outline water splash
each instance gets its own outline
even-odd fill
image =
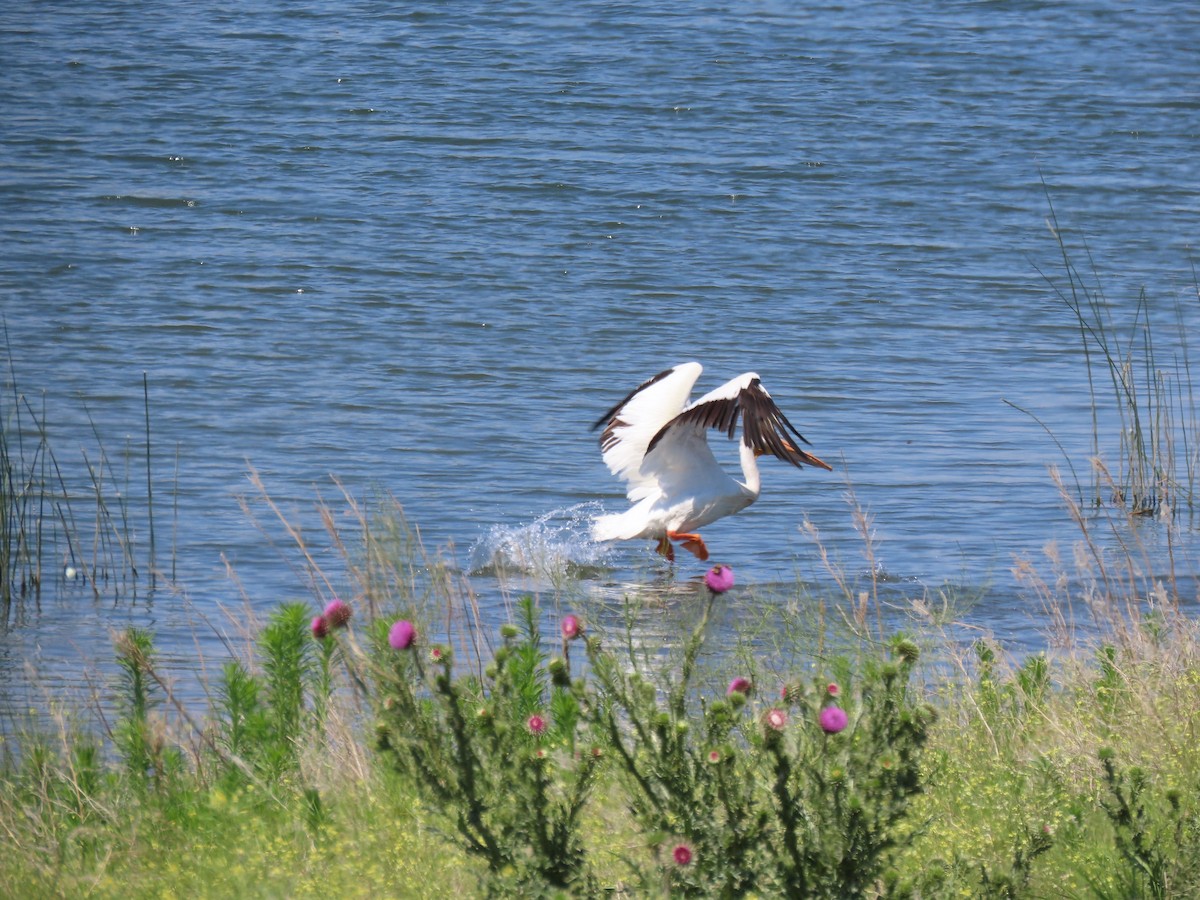
[[[607,570],[608,548],[590,539],[590,522],[602,509],[599,503],[593,501],[551,511],[523,526],[494,526],[470,548],[470,574],[477,576],[499,576],[522,575],[556,584],[566,577],[577,578]]]

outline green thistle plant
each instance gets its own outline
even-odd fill
[[[582,684],[572,682],[565,658],[550,661],[543,650],[536,606],[528,596],[519,602],[519,624],[501,627],[502,642],[482,679],[469,675],[456,676],[449,648],[424,646],[411,627],[393,628],[389,641],[387,622],[376,623],[374,672],[378,699],[377,746],[385,758],[412,783],[421,799],[444,819],[446,836],[487,865],[487,891],[492,895],[549,896],[566,890],[576,895],[596,892],[580,830],[580,818],[603,754],[587,744],[580,713],[589,700]]]
[[[744,761],[745,742],[736,732],[744,721],[745,693],[732,689],[727,699],[699,699],[699,728],[692,727],[688,691],[716,596],[709,591],[701,619],[684,648],[678,680],[660,692],[658,684],[636,671],[628,672],[623,660],[603,649],[598,639],[587,642],[589,661],[603,700],[590,708],[594,724],[605,733],[625,782],[630,810],[663,860],[661,875],[670,891],[679,896],[740,896],[757,885],[756,856],[770,822],[768,811],[756,802],[755,768]],[[670,841],[687,848],[685,865],[670,851]]]
[[[149,713],[161,700],[150,672],[154,650],[152,633],[141,628],[129,628],[116,638],[116,660],[121,674],[121,689],[117,699],[120,718],[114,733],[114,741],[129,771],[139,780],[148,778],[157,770],[155,742],[150,734]]]
[[[225,663],[213,702],[214,738],[222,755],[224,776],[234,784],[244,781],[247,773],[273,782],[298,768],[298,749],[308,729],[322,722],[331,689],[330,662],[338,650],[334,640],[324,640],[319,647],[314,644],[308,609],[303,603],[284,603],[275,610],[257,638],[262,658],[262,674],[255,674],[239,661]]]
[[[1147,773],[1139,767],[1118,768],[1115,751],[1107,747],[1099,750],[1099,755],[1108,796],[1100,798],[1100,805],[1112,826],[1115,845],[1127,868],[1118,875],[1124,896],[1135,897],[1165,898],[1174,894],[1170,889],[1176,870],[1174,855],[1166,849],[1173,844],[1177,847],[1182,845],[1179,792],[1167,791],[1166,823],[1176,826],[1167,834],[1163,834],[1156,816],[1151,814],[1156,805],[1146,803],[1151,784]]]
[[[821,678],[810,689],[795,681],[781,689],[784,705],[755,710],[747,699],[749,679],[735,679],[724,699],[691,698],[690,683],[716,598],[710,593],[701,620],[685,646],[677,680],[661,688],[591,641],[589,660],[604,701],[592,707],[592,719],[607,735],[624,780],[632,812],[661,861],[659,876],[672,896],[737,897],[756,891],[786,896],[836,898],[861,895],[878,883],[899,847],[910,799],[921,790],[920,760],[933,714],[909,700],[906,685],[919,653],[913,642],[900,636],[891,643],[894,659],[865,665],[852,698],[840,684]],[[672,842],[685,849],[686,864],[663,850]],[[848,684],[849,663],[833,662],[840,680]],[[693,728],[692,704],[699,707],[700,728]]]

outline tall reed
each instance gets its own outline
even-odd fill
[[[1043,273],[1045,279],[1076,318],[1090,391],[1093,459],[1103,459],[1111,441],[1104,429],[1114,417],[1118,430],[1116,466],[1094,467],[1092,486],[1094,504],[1100,504],[1107,488],[1112,502],[1140,516],[1187,508],[1193,512],[1197,504],[1196,479],[1200,471],[1200,422],[1192,380],[1187,331],[1188,316],[1182,299],[1176,299],[1173,312],[1177,333],[1164,349],[1156,338],[1164,328],[1144,288],[1138,293],[1129,323],[1121,328],[1113,319],[1112,306],[1097,282],[1090,288],[1074,261],[1048,195],[1049,213],[1048,223],[1059,249],[1067,282],[1064,289]],[[1194,277],[1194,298],[1200,301],[1200,281]],[[1085,244],[1084,252],[1095,274],[1095,265]]]
[[[86,487],[71,487],[80,477],[60,463],[49,436],[45,393],[37,410],[19,387],[10,355],[9,364],[10,383],[0,395],[0,611],[7,615],[15,602],[39,598],[44,585],[78,581],[87,585],[96,597],[110,590],[115,599],[136,594],[139,584],[148,581],[151,588],[155,587],[157,568],[153,510],[153,472],[148,379],[143,375],[144,447],[126,446],[124,471],[119,473],[105,448],[100,427],[83,404],[98,451],[94,460],[85,448],[81,452]],[[145,453],[145,509],[132,504],[131,463],[139,452]],[[144,518],[149,532],[149,548],[142,571],[136,537]]]

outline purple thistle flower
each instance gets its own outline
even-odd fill
[[[415,641],[416,635],[415,626],[408,620],[399,620],[392,625],[388,637],[389,644],[395,649],[400,650],[409,649]]]
[[[532,714],[527,721],[527,726],[530,732],[535,735],[541,735],[546,731],[547,723],[543,717],[537,714]]]
[[[324,617],[331,628],[344,627],[348,622],[352,614],[351,608],[340,599],[335,598],[325,607]]]
[[[744,695],[748,695],[752,689],[752,682],[747,678],[742,676],[738,676],[731,681],[727,689],[727,696],[737,693]]]
[[[691,847],[686,844],[677,844],[672,851],[672,857],[675,863],[680,866],[687,866],[692,862],[693,854]]]
[[[836,706],[828,706],[821,710],[819,717],[819,723],[822,730],[829,734],[835,734],[840,732],[845,729],[848,723],[848,717],[845,711]]]
[[[572,614],[565,615],[561,622],[561,631],[565,640],[573,640],[579,636],[582,632],[582,626],[577,617]]]
[[[787,720],[787,712],[778,708],[772,708],[764,715],[764,721],[768,728],[777,731],[782,731],[786,724]]]
[[[723,565],[716,565],[705,574],[704,579],[705,583],[710,590],[718,594],[728,591],[734,584],[734,574],[731,567]]]
[[[832,682],[827,685],[826,691],[829,696],[835,696],[840,693],[840,689],[837,683]]]
[[[328,622],[324,616],[320,615],[313,618],[311,625],[311,629],[314,639],[321,640],[327,637],[328,631]]]

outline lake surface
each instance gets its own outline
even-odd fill
[[[1046,224],[1053,210],[1073,263],[1109,306],[1115,331],[1132,336],[1143,289],[1160,362],[1200,339],[1194,250],[1200,231],[1200,8],[1193,3],[1041,2],[644,4],[460,3],[403,12],[368,3],[47,4],[14,2],[0,9],[0,304],[7,332],[4,415],[14,419],[14,385],[43,417],[64,478],[84,509],[102,450],[128,500],[137,559],[148,559],[143,377],[149,389],[158,585],[118,598],[61,577],[8,614],[0,661],[7,706],[35,705],[109,653],[108,630],[131,622],[156,628],[162,653],[181,665],[224,652],[204,618],[309,596],[294,552],[247,477],[251,469],[326,559],[316,503],[352,496],[392,492],[431,549],[467,569],[488,615],[501,616],[505,592],[543,585],[572,563],[584,594],[614,600],[645,582],[687,583],[705,569],[687,556],[669,573],[641,546],[598,547],[586,539],[587,516],[623,507],[620,488],[603,467],[591,423],[642,379],[686,359],[704,362],[700,391],[753,369],[835,474],[766,463],[763,498],[745,513],[705,529],[715,560],[734,564],[741,584],[785,592],[797,581],[829,581],[801,527],[807,516],[854,579],[867,569],[846,493],[872,515],[877,572],[908,597],[948,585],[982,598],[968,622],[1007,641],[1036,646],[1044,624],[1010,572],[1014,559],[1078,537],[1046,468],[1071,461],[1086,482],[1093,431],[1088,375],[1061,250]],[[1100,453],[1116,458],[1119,422],[1102,411]],[[1153,547],[1162,527],[1147,520],[1140,535]]]

